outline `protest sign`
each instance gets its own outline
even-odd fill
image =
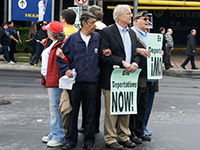
[[[113,115],[117,115],[132,114],[136,114],[137,112],[137,96],[138,78],[139,74],[141,70],[142,69],[138,69],[133,73],[129,72],[125,74],[124,71],[126,69],[114,69],[111,75],[111,83],[110,102],[110,114]]]
[[[150,59],[148,56],[147,59],[147,79],[161,79],[162,77],[162,57],[161,53],[162,51],[162,47],[163,35],[161,34],[157,34],[149,33],[147,37],[147,49],[151,54]]]

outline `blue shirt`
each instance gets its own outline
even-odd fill
[[[135,27],[140,38],[147,48],[147,36],[148,32],[147,31],[145,32],[142,31],[136,27]]]
[[[131,61],[132,49],[131,51],[132,46],[130,36],[128,30],[129,32],[129,28],[127,27],[126,29],[122,28],[116,21],[116,24],[119,30],[122,40],[124,47],[126,57],[125,61],[130,64],[131,62]]]

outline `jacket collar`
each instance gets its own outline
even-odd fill
[[[80,28],[76,35],[76,38],[77,42],[84,42],[82,38],[81,37],[80,33],[81,29]],[[92,32],[91,37],[89,41],[96,41],[97,39],[97,35],[96,37],[94,32],[93,34]]]

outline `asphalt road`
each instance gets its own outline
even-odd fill
[[[37,71],[20,71],[0,70],[0,101],[7,100],[12,103],[8,105],[0,105],[0,150],[45,150],[49,149],[54,150],[58,150],[62,148],[48,148],[41,140],[42,136],[46,135],[49,131],[49,118],[48,97],[46,89],[40,85],[41,77],[40,73]],[[143,142],[143,144],[138,146],[133,150],[199,150],[200,148],[200,92],[200,81],[197,79],[181,78],[165,76],[160,81],[160,92],[156,94],[154,105],[150,119],[148,129],[153,132],[152,138],[152,142]],[[103,135],[104,101],[102,95],[102,108],[100,133],[96,135],[96,139],[95,148],[98,150],[105,150],[105,145]],[[83,135],[79,133],[79,141],[75,150],[81,150],[83,145]],[[81,113],[79,116],[79,127],[81,123]]]

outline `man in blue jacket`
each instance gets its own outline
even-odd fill
[[[95,32],[95,27],[96,17],[92,14],[88,12],[82,14],[80,19],[82,28],[77,32],[69,36],[61,48],[63,52],[70,62],[69,65],[63,61],[59,58],[57,58],[57,62],[62,75],[66,75],[71,78],[73,77],[72,70],[74,68],[77,74],[76,79],[75,85],[74,83],[72,90],[68,90],[72,107],[73,108],[70,114],[69,127],[68,126],[67,139],[66,137],[67,142],[63,148],[64,149],[70,149],[76,146],[78,137],[77,123],[80,104],[81,100],[85,107],[85,123],[84,144],[84,148],[92,150],[95,140],[95,110],[97,89],[99,77],[99,53],[100,35]]]

